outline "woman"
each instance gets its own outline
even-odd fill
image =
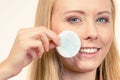
[[[31,75],[29,80],[119,80],[120,78],[119,60],[119,56],[115,42],[114,34],[115,12],[115,6],[113,0],[60,0],[39,0],[36,17],[35,26],[38,26],[33,28],[22,29],[19,31],[12,49],[9,56],[8,57],[0,66],[0,71],[1,73],[0,80],[4,80],[9,78],[9,77],[17,75],[22,69],[33,61],[33,63],[31,69]],[[82,43],[81,48],[78,54],[75,56],[71,58],[65,58],[59,55],[57,51],[56,52],[56,47],[60,45],[60,39],[58,35],[60,33],[66,30],[71,30],[78,34],[80,38]],[[7,75],[2,75],[5,73]]]

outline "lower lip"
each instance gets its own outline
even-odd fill
[[[97,56],[99,51],[96,52],[87,54],[85,53],[80,53],[79,51],[78,55],[81,57],[92,58],[96,56]]]

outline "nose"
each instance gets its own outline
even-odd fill
[[[84,26],[82,27],[84,27],[82,33],[83,31],[83,35],[82,36],[84,40],[94,40],[98,39],[98,31],[96,25],[94,24],[96,23],[90,22],[88,23]]]

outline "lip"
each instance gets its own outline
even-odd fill
[[[78,56],[82,57],[91,58],[95,57],[100,53],[98,52],[102,49],[101,48],[95,47],[81,47],[81,49],[83,49],[87,48],[85,49],[90,48],[88,49],[96,48],[98,50],[96,52],[92,53],[88,54],[90,53],[86,54],[88,53],[83,53],[79,51],[78,54]]]

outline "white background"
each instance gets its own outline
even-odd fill
[[[9,53],[15,38],[18,30],[21,28],[26,27],[33,27],[35,15],[37,4],[38,0],[0,0],[0,62],[1,62],[7,57]],[[26,80],[26,75],[28,70],[27,66],[26,68],[24,68],[22,72],[18,75],[8,80]],[[117,15],[116,30],[117,42],[119,48],[120,46],[120,25],[119,27],[120,23],[120,15]],[[117,10],[117,14],[120,14],[120,0],[117,0],[117,6],[118,6]]]

